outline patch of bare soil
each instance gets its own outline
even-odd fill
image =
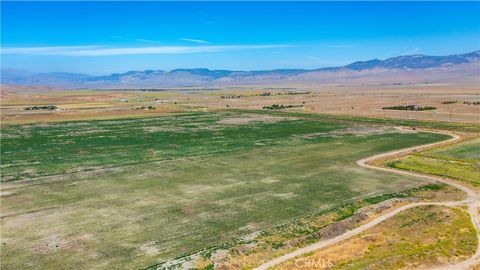
[[[0,190],[0,197],[4,197],[9,196],[15,194],[13,192],[3,191]]]
[[[321,132],[306,134],[301,136],[301,138],[308,139],[312,139],[318,137],[326,136],[331,137],[338,137],[348,135],[361,136],[365,136],[377,134],[383,134],[390,131],[387,127],[371,126],[351,126],[353,127],[349,127],[341,129],[337,129],[332,131],[326,132]]]
[[[220,124],[231,125],[244,125],[248,124],[252,122],[267,122],[269,123],[295,119],[296,118],[290,117],[285,117],[266,115],[252,114],[250,115],[245,115],[242,117],[238,116],[240,117],[225,118],[217,122]]]
[[[153,241],[151,241],[144,244],[145,245],[140,246],[140,250],[142,253],[147,255],[150,256],[156,255],[159,251],[159,250],[155,242]]]
[[[143,128],[145,132],[153,133],[158,132],[178,132],[183,131],[186,129],[179,127],[174,128],[170,127],[152,126],[148,126],[150,127],[145,127]]]

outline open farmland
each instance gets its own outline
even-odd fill
[[[0,1],[0,270],[273,270],[277,269],[346,270],[480,270],[480,1],[392,1],[274,1],[192,1],[184,4],[173,1]]]
[[[391,150],[445,140],[447,135],[421,132],[403,132],[386,125],[360,124],[350,121],[338,121],[330,119],[234,112],[205,113],[197,112],[169,115],[153,118],[73,122],[17,126],[5,126],[2,131],[2,181],[7,181],[2,184],[2,269],[19,269],[29,267],[36,269],[59,269],[66,265],[79,269],[88,269],[94,266],[101,269],[122,268],[128,269],[145,267],[230,241],[293,219],[317,212],[328,207],[371,196],[404,190],[424,183],[421,179],[371,170],[357,166],[355,161],[364,157]]]
[[[82,90],[75,91],[22,89],[14,88],[2,92],[2,112],[1,119],[3,123],[29,123],[54,122],[72,120],[126,118],[160,115],[170,112],[177,112],[202,109],[224,109],[228,108],[257,110],[274,105],[297,106],[290,109],[306,113],[379,118],[450,122],[479,124],[480,106],[472,104],[480,101],[478,83],[472,86],[458,85],[435,85],[425,84],[404,86],[404,85],[329,85],[304,84],[306,85],[272,85],[224,86],[218,89],[186,88],[160,88],[147,91],[129,90],[96,91]],[[407,111],[385,110],[381,108],[399,105],[417,105],[423,107],[435,107],[435,110],[423,111]],[[26,111],[26,106],[55,105],[60,110],[52,111]],[[134,110],[143,106],[154,106],[155,110]]]

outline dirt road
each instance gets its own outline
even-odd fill
[[[432,202],[424,202],[414,203],[400,207],[369,222],[334,238],[322,240],[313,244],[299,249],[269,261],[255,268],[257,270],[264,270],[313,251],[320,249],[347,239],[375,226],[388,219],[405,210],[419,206],[430,205],[455,206],[467,206],[472,222],[476,228],[478,241],[477,249],[474,255],[468,259],[459,263],[435,268],[436,269],[467,269],[476,264],[480,263],[480,234],[479,236],[480,227],[478,210],[480,206],[480,194],[473,190],[456,182],[456,181],[434,176],[429,176],[406,171],[397,170],[392,168],[377,167],[369,164],[371,161],[410,152],[414,150],[419,150],[448,142],[453,142],[459,140],[459,136],[452,134],[446,134],[453,137],[445,141],[404,149],[376,155],[356,161],[358,165],[364,167],[403,175],[420,177],[421,178],[441,182],[450,185],[463,191],[467,194],[467,198],[462,201]]]

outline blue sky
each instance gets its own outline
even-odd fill
[[[20,68],[37,72],[60,71],[102,74],[132,70],[206,67],[212,69],[250,70],[284,68],[314,68],[343,65],[354,61],[421,53],[431,55],[442,55],[474,51],[480,49],[480,2],[244,2],[1,2],[1,18],[2,68]]]

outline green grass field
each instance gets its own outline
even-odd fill
[[[460,180],[471,184],[475,186],[480,186],[480,139],[476,138],[468,141],[439,149],[420,153],[408,156],[406,158],[388,163],[389,166],[401,169],[416,171],[448,177]]]
[[[358,167],[354,162],[361,158],[386,151],[444,140],[448,136],[431,133],[402,133],[388,126],[298,117],[265,116],[235,112],[189,113],[154,118],[61,123],[45,125],[9,126],[2,129],[2,181],[9,182],[3,184],[1,201],[2,223],[2,269],[59,269],[67,265],[71,268],[80,269],[142,268],[220,244],[321,210],[329,206],[341,204],[361,198],[403,190],[423,183],[419,179],[381,172]],[[50,176],[36,179],[29,179],[38,176]]]
[[[455,160],[470,162],[480,162],[480,138],[475,139],[469,140],[459,144],[452,146],[432,151],[424,155],[436,158]]]
[[[296,144],[297,139],[291,136],[319,132],[326,132],[346,126],[335,122],[329,123],[305,120],[284,121],[278,122],[279,117],[270,117],[268,121],[258,122],[251,122],[247,125],[228,124],[228,119],[236,117],[235,113],[192,113],[152,118],[145,118],[129,120],[77,122],[38,125],[10,126],[2,129],[2,181],[9,181],[41,176],[94,169],[103,167],[142,163],[161,160],[168,160],[186,157],[223,153],[236,150],[257,148],[261,145],[267,146]],[[222,118],[227,124],[221,123]]]

